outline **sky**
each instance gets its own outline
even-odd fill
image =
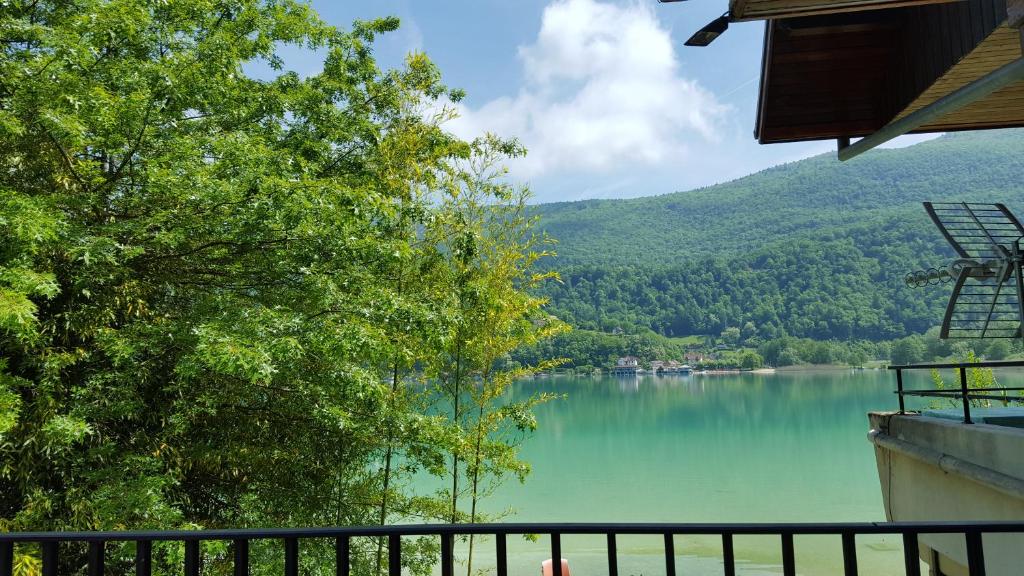
[[[660,4],[654,0],[317,0],[311,3],[325,21],[344,29],[357,19],[398,16],[402,28],[379,39],[374,50],[381,67],[400,66],[409,52],[425,52],[440,68],[447,86],[464,89],[468,95],[458,106],[459,117],[447,129],[467,140],[486,132],[519,138],[530,151],[526,158],[510,163],[512,177],[529,184],[538,202],[647,196],[696,188],[730,180],[779,164],[835,150],[835,142],[759,145],[753,138],[764,23],[736,23],[709,48],[689,48],[682,45],[691,34],[726,10],[726,0]],[[283,52],[288,67],[308,75],[319,68],[318,54]],[[895,144],[906,145],[921,140],[911,137]]]

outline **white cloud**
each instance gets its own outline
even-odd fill
[[[648,5],[636,2],[623,6],[592,0],[556,0],[545,8],[541,28],[534,43],[518,48],[523,69],[524,83],[517,95],[495,99],[477,108],[459,105],[460,118],[451,122],[449,129],[467,139],[487,131],[520,138],[530,151],[529,156],[513,168],[522,177],[571,172],[603,173],[627,166],[655,166],[687,158],[689,146],[718,142],[717,134],[732,110],[694,80],[682,76],[669,31],[662,27]]]

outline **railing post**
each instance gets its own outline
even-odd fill
[[[963,365],[959,368],[960,376],[961,392],[962,396],[964,416],[964,424],[973,424],[971,417],[966,369]]]
[[[141,540],[136,542],[136,554],[135,556],[136,576],[151,576],[152,572],[152,542],[147,540]]]
[[[792,533],[783,533],[781,536],[783,571],[784,576],[796,576],[795,568],[794,537]]]
[[[855,541],[855,533],[849,532],[842,533],[842,543],[844,566],[844,576],[858,576],[858,571]]]
[[[298,538],[284,538],[285,555],[284,576],[298,576],[299,554]]]
[[[983,548],[982,536],[981,532],[974,531],[965,533],[969,576],[985,576],[985,564]]]
[[[899,411],[900,415],[905,414],[905,406],[903,382],[902,372],[902,368],[897,368],[896,371],[897,386],[897,390],[899,406]]]
[[[249,541],[244,539],[236,539],[233,544],[234,560],[234,576],[249,576],[250,571],[249,566]]]
[[[51,542],[44,542],[41,544],[42,550],[42,576],[57,576],[58,560],[58,542],[55,541]]]
[[[336,576],[349,576],[350,572],[350,541],[348,536],[341,536],[336,538],[335,546],[336,558]]]
[[[666,567],[666,576],[676,576],[675,556],[674,537],[673,533],[666,533],[664,536],[664,548]]]
[[[388,556],[389,565],[388,566],[389,576],[401,576],[401,535],[396,533],[389,535]]]
[[[608,570],[609,576],[618,576],[617,548],[616,533],[609,533],[607,536],[607,548]]]
[[[452,533],[441,533],[441,570],[442,576],[453,576],[454,572],[454,564],[453,553],[454,539]]]
[[[199,576],[201,569],[201,560],[200,541],[195,539],[191,539],[184,542],[185,548],[184,566],[185,570],[185,576]]]
[[[563,576],[562,572],[561,555],[561,547],[560,534],[555,532],[551,533],[552,575],[555,576]]]
[[[904,557],[905,563],[905,576],[920,576],[920,561],[918,541],[918,534],[911,532],[903,534]]]
[[[506,535],[507,534],[501,533],[495,535],[497,570],[497,576],[508,576],[507,556]]]
[[[0,542],[0,576],[13,576],[14,545],[13,542]]]
[[[89,542],[88,553],[88,572],[89,576],[103,576],[104,572],[104,551],[105,545],[103,541]]]
[[[731,533],[722,533],[722,540],[724,572],[725,576],[736,576],[735,559],[733,537]]]

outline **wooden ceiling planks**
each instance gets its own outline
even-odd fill
[[[735,21],[742,21],[832,14],[928,4],[951,2],[956,0],[730,0],[730,16]]]
[[[1000,26],[971,52],[946,72],[897,115],[896,120],[932,103],[946,95],[1017,59],[1022,56],[1020,31],[1006,26]],[[985,98],[968,106],[944,116],[932,123],[921,127],[920,131],[937,131],[963,129],[971,127],[982,127],[1024,125],[1024,84],[1017,84],[1000,90]]]
[[[1022,56],[1020,31],[1006,27],[1006,0],[965,0],[953,3],[823,16],[774,20],[767,22],[766,47],[755,135],[761,143],[867,136],[894,120],[909,113]],[[1011,86],[915,131],[922,132],[1016,126],[1024,125],[1024,86]]]
[[[875,88],[886,80],[888,64],[897,46],[897,22],[891,14],[859,15],[855,21],[829,16],[770,23],[770,58],[765,62],[768,68],[763,79],[757,135],[762,142],[819,139],[822,132],[839,135],[869,133],[879,124],[886,111],[874,96]]]

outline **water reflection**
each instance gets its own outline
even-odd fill
[[[520,382],[516,395],[550,391],[566,398],[538,407],[539,431],[524,445],[522,456],[534,469],[526,484],[505,484],[487,504],[495,510],[515,509],[510,521],[643,522],[735,522],[884,521],[873,451],[866,439],[868,411],[896,409],[891,373],[861,371],[810,374],[647,376],[632,378],[558,377]],[[899,544],[880,538],[863,541],[862,566],[878,574],[901,565]],[[738,550],[750,573],[775,572],[778,544],[761,540]],[[838,547],[812,546],[797,550],[802,574],[828,573],[838,558]],[[693,573],[716,572],[714,544],[695,539],[679,549],[694,555]],[[629,554],[640,572],[658,574],[660,549],[637,545],[632,551],[626,543],[620,552],[625,563]],[[510,542],[512,561],[533,572],[545,547]],[[574,556],[599,574],[604,572],[600,543],[581,543]],[[908,375],[908,386],[930,387],[927,374]]]

